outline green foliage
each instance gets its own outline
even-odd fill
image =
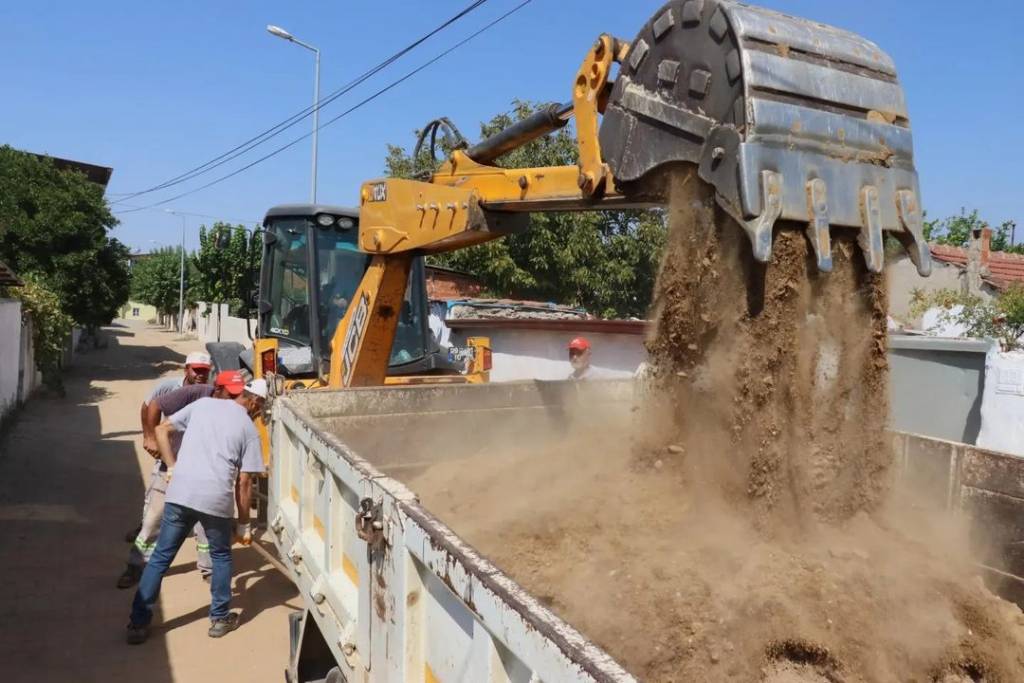
[[[81,325],[92,327],[108,323],[126,301],[129,293],[127,255],[126,248],[107,234],[117,223],[103,196],[103,189],[78,172],[58,170],[50,160],[15,150],[8,146],[0,146],[0,259],[21,275],[35,274],[44,285],[57,296],[65,312]]]
[[[75,321],[91,329],[110,323],[128,299],[130,291],[129,248],[115,239],[106,237],[104,245],[93,252],[81,253],[67,261],[78,266],[75,270],[80,275],[73,280],[60,280],[63,307],[70,312],[76,312]],[[70,273],[66,270],[61,277],[69,279]]]
[[[179,309],[179,298],[181,258],[181,247],[163,247],[147,257],[137,261],[132,271],[131,284],[131,295],[133,299],[154,306],[161,315],[176,315]],[[191,269],[185,268],[185,287],[187,296],[193,275]]]
[[[47,288],[41,278],[33,274],[22,275],[24,287],[8,287],[2,296],[21,300],[23,314],[31,315],[35,363],[43,374],[44,383],[52,388],[61,389],[60,367],[65,344],[69,336],[73,320],[65,313],[58,295]]]
[[[608,211],[594,212],[535,213],[531,217],[531,228],[527,231],[474,247],[435,256],[433,262],[478,276],[493,295],[549,301],[582,307],[601,316],[644,316],[649,306],[666,231],[664,215],[658,211]],[[499,165],[509,168],[564,165],[577,163],[577,145],[567,128],[511,151],[499,160]],[[481,126],[481,139],[490,135],[533,113],[537,107],[527,102],[515,101],[511,112],[500,114]],[[389,144],[385,165],[387,174],[394,177],[411,177],[417,165],[403,148]],[[420,166],[429,166],[429,160],[421,159]]]
[[[1002,251],[1014,253],[1024,253],[1024,244],[1011,244],[1014,229],[1016,225],[1015,221],[1007,220],[994,227],[988,222],[980,218],[976,209],[968,213],[962,208],[960,214],[941,220],[924,220],[924,236],[927,241],[953,246],[964,247],[968,245],[973,231],[980,230],[986,226],[992,227],[993,232],[991,246],[992,251]]]
[[[968,337],[997,339],[1004,351],[1024,348],[1024,286],[1015,285],[1005,291],[997,298],[987,301],[978,296],[965,294],[956,290],[944,289],[927,294],[918,289],[911,292],[911,315],[916,318],[929,309],[938,307],[945,310],[940,316],[942,322],[964,325]]]
[[[258,274],[261,243],[258,235],[247,233],[242,226],[216,222],[208,229],[204,226],[200,228],[200,249],[190,258],[195,270],[195,285],[190,292],[192,298],[212,303],[229,303],[232,315],[246,317],[250,316],[251,296]]]

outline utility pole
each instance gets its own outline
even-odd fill
[[[169,209],[165,209],[166,213],[179,216],[182,221],[180,264],[179,287],[179,305],[178,328],[179,333],[184,334],[183,324],[184,312],[183,300],[184,286],[185,262],[185,247],[186,219],[185,215]]]
[[[267,31],[273,35],[281,38],[312,51],[315,56],[314,85],[313,110],[312,153],[311,186],[311,203],[315,204],[317,200],[318,143],[320,75],[320,53],[319,49],[296,38],[286,30],[274,25],[267,25]]]

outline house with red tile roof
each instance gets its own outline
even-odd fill
[[[992,230],[985,228],[972,237],[972,241],[966,248],[939,244],[930,244],[933,261],[932,275],[927,278],[920,277],[906,256],[898,256],[887,265],[886,271],[889,282],[889,303],[890,315],[900,322],[911,323],[909,317],[914,291],[919,290],[924,293],[931,293],[942,289],[969,290],[985,299],[993,297],[1014,284],[1024,285],[1024,255],[1015,254],[991,250]]]
[[[1001,291],[1016,283],[1024,286],[1024,255],[990,250],[991,230],[982,230],[980,263],[982,280]],[[931,244],[932,258],[938,262],[946,263],[963,268],[967,268],[968,258],[968,248]]]

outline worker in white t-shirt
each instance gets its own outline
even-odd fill
[[[160,455],[168,467],[168,484],[160,533],[154,550],[142,574],[133,602],[126,638],[128,644],[142,644],[146,639],[163,578],[192,527],[200,522],[207,536],[212,567],[210,620],[209,637],[219,638],[238,627],[238,614],[230,611],[232,562],[231,547],[234,538],[247,545],[251,540],[249,522],[253,476],[264,471],[260,439],[252,420],[262,409],[268,394],[266,380],[256,379],[245,385],[243,393],[233,400],[202,398],[177,411],[155,430]],[[172,448],[170,437],[172,432],[184,432],[177,455]],[[237,529],[233,522],[237,499]]]

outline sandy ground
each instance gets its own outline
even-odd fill
[[[140,448],[139,404],[159,376],[178,374],[186,352],[199,347],[199,343],[174,341],[176,336],[141,324],[120,322],[108,330],[109,348],[82,354],[66,376],[66,398],[38,397],[29,402],[0,441],[0,637],[0,677],[5,683],[59,681],[142,681],[149,683],[282,680],[288,653],[288,614],[300,607],[293,585],[252,549],[234,549],[233,608],[242,612],[241,628],[218,641],[207,637],[209,592],[195,568],[195,543],[188,539],[165,580],[154,629],[147,644],[131,648],[123,640],[133,590],[121,591],[114,586],[128,556],[124,534],[137,524],[152,459]]]

